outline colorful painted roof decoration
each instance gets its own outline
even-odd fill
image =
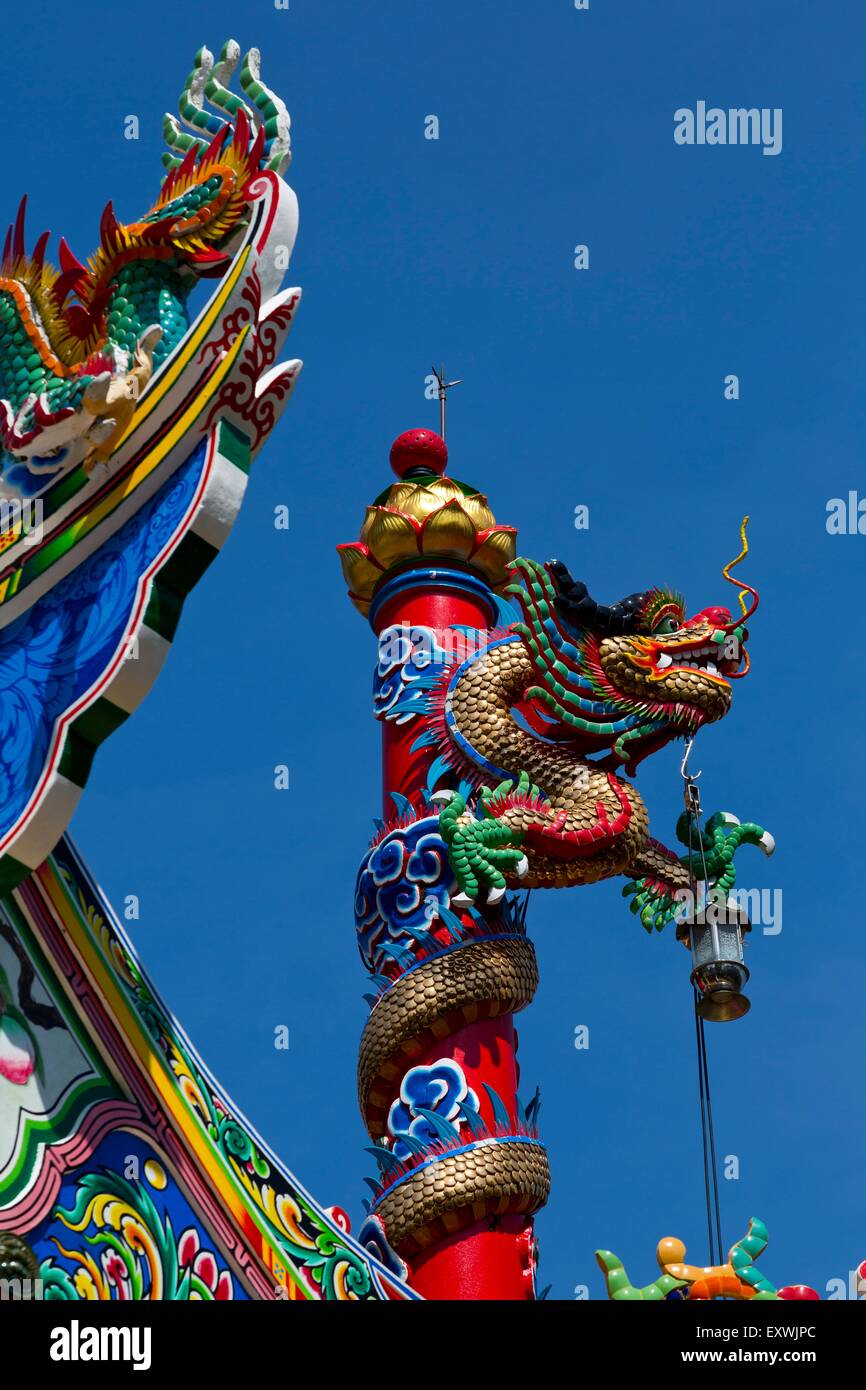
[[[414,1297],[393,1272],[351,1237],[343,1211],[322,1208],[274,1154],[219,1086],[147,977],[110,904],[66,838],[49,858],[0,905],[0,1231],[21,1238],[35,1259],[43,1297],[61,1299],[143,1299],[376,1300]]]

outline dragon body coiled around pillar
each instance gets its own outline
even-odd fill
[[[741,583],[739,616],[718,605],[688,616],[681,596],[658,587],[603,606],[560,563],[513,559],[502,587],[516,619],[485,633],[456,627],[446,632],[397,625],[380,632],[375,701],[380,718],[414,725],[413,753],[428,760],[427,783],[417,803],[395,797],[400,815],[381,827],[360,869],[356,892],[356,919],[362,956],[378,987],[361,1043],[358,1095],[381,1171],[372,1208],[398,1252],[408,1257],[470,1221],[495,1213],[531,1213],[545,1202],[549,1175],[537,1134],[537,1105],[511,1113],[468,1093],[435,1050],[465,1024],[519,1011],[531,1001],[537,985],[535,957],[515,890],[583,885],[622,875],[631,908],[649,932],[681,915],[683,895],[698,882],[728,891],[734,882],[733,855],[744,842],[772,853],[773,841],[761,826],[721,812],[709,817],[697,842],[689,843],[685,819],[676,830],[688,852],[680,855],[650,836],[648,811],[632,780],[641,761],[676,738],[686,738],[728,714],[734,681],[748,672],[746,621],[757,607],[757,592]],[[448,1180],[436,1186],[433,1175],[446,1160]],[[509,1145],[499,1165],[486,1151]]]

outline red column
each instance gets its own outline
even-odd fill
[[[534,1246],[531,1217],[507,1213],[485,1219],[445,1237],[428,1250],[411,1258],[411,1283],[426,1299],[521,1300],[534,1298]],[[424,1065],[446,1057],[457,1061],[479,1099],[481,1115],[492,1125],[493,1115],[484,1082],[496,1090],[512,1118],[516,1117],[516,1100],[519,1074],[516,1031],[511,1013],[461,1026],[412,1060],[412,1065]],[[447,629],[454,623],[488,631],[493,624],[493,594],[477,594],[478,580],[459,589],[460,570],[445,567],[441,572],[449,587],[419,580],[378,604],[371,616],[376,635],[393,625],[431,628],[442,646],[448,643]],[[393,817],[392,791],[416,800],[425,785],[431,755],[425,750],[410,752],[418,731],[414,720],[404,724],[382,720],[383,816]]]
[[[547,1160],[532,1123],[518,1106],[517,1041],[512,1012],[529,1004],[537,977],[534,955],[520,918],[507,902],[487,905],[487,895],[463,912],[455,904],[456,886],[430,794],[461,785],[444,706],[448,684],[465,661],[483,651],[486,634],[498,625],[499,607],[493,591],[505,585],[516,542],[515,529],[497,524],[484,494],[445,474],[449,453],[440,437],[422,428],[400,436],[390,453],[397,479],[368,507],[358,540],[338,547],[351,598],[381,640],[375,704],[382,728],[384,829],[368,850],[358,874],[355,913],[361,951],[376,990],[360,1047],[358,1094],[380,1169],[368,1223],[370,1247],[407,1263],[412,1285],[428,1299],[521,1300],[534,1298],[534,1246],[531,1215],[547,1198]]]

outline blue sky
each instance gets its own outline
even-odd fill
[[[453,395],[449,431],[452,474],[487,491],[499,522],[519,525],[523,554],[561,558],[606,601],[661,581],[683,589],[692,610],[730,599],[719,570],[736,552],[739,518],[750,512],[752,553],[745,574],[762,592],[750,639],[754,673],[737,687],[732,715],[697,740],[704,804],[762,821],[779,841],[775,859],[741,851],[740,884],[782,890],[783,931],[750,943],[752,1013],[739,1024],[708,1029],[719,1153],[739,1157],[740,1178],[721,1183],[726,1245],[758,1214],[772,1235],[762,1267],[776,1283],[804,1281],[821,1290],[866,1256],[866,1137],[862,1103],[864,536],[828,536],[827,501],[866,488],[862,280],[866,136],[862,6],[735,1],[723,6],[542,3],[291,0],[291,9],[198,0],[113,11],[32,1],[4,26],[7,212],[29,190],[31,237],[49,225],[81,255],[92,251],[104,202],[128,220],[158,191],[161,112],[172,107],[196,49],[231,37],[262,48],[264,76],[291,108],[301,229],[290,281],[306,291],[289,347],[308,364],[291,406],[254,471],[242,517],[220,560],[190,599],[167,667],[145,705],[99,754],[72,833],[114,900],[138,894],[142,919],[128,925],[146,965],[213,1070],[275,1148],[321,1200],[359,1213],[366,1162],[353,1085],[366,981],[353,943],[352,882],[378,803],[378,731],[369,714],[373,635],[347,602],[333,546],[356,537],[364,507],[389,482],[388,446],[400,431],[437,420],[422,386],[434,358],[465,382]],[[519,1019],[524,1090],[540,1083],[554,1181],[550,1206],[540,1218],[541,1282],[565,1299],[581,1284],[602,1295],[593,1249],[615,1249],[638,1284],[653,1279],[656,1240],[675,1233],[702,1264],[707,1244],[687,955],[670,934],[647,938],[613,884],[534,897],[529,918],[543,980],[533,1007]],[[697,104],[782,108],[783,150],[675,145],[674,110]],[[676,747],[642,766],[638,780],[657,836],[671,842],[681,796]],[[290,791],[273,790],[274,764],[289,764]],[[141,140],[123,139],[124,116],[140,116]],[[273,1049],[273,1028],[289,1025],[290,1052]],[[575,244],[590,246],[590,270],[573,269]],[[279,503],[292,509],[287,534],[271,524]],[[739,375],[740,400],[724,400],[724,377]],[[428,114],[440,117],[440,140],[423,139]],[[590,529],[574,529],[576,505],[590,507]],[[589,1050],[572,1046],[578,1024],[590,1028]]]

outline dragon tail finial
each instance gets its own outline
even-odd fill
[[[185,83],[178,102],[179,121],[168,113],[163,119],[163,134],[169,149],[163,155],[163,162],[170,174],[194,150],[193,158],[200,158],[217,137],[225,137],[232,124],[252,131],[261,142],[261,167],[282,175],[291,160],[289,113],[283,101],[260,80],[261,59],[258,49],[251,49],[243,58],[238,81],[248,101],[231,91],[229,85],[241,58],[240,46],[232,39],[223,46],[218,62],[205,46],[196,53],[194,66]],[[181,129],[181,122],[194,133],[189,135]],[[215,110],[208,111],[205,106],[206,99]]]

